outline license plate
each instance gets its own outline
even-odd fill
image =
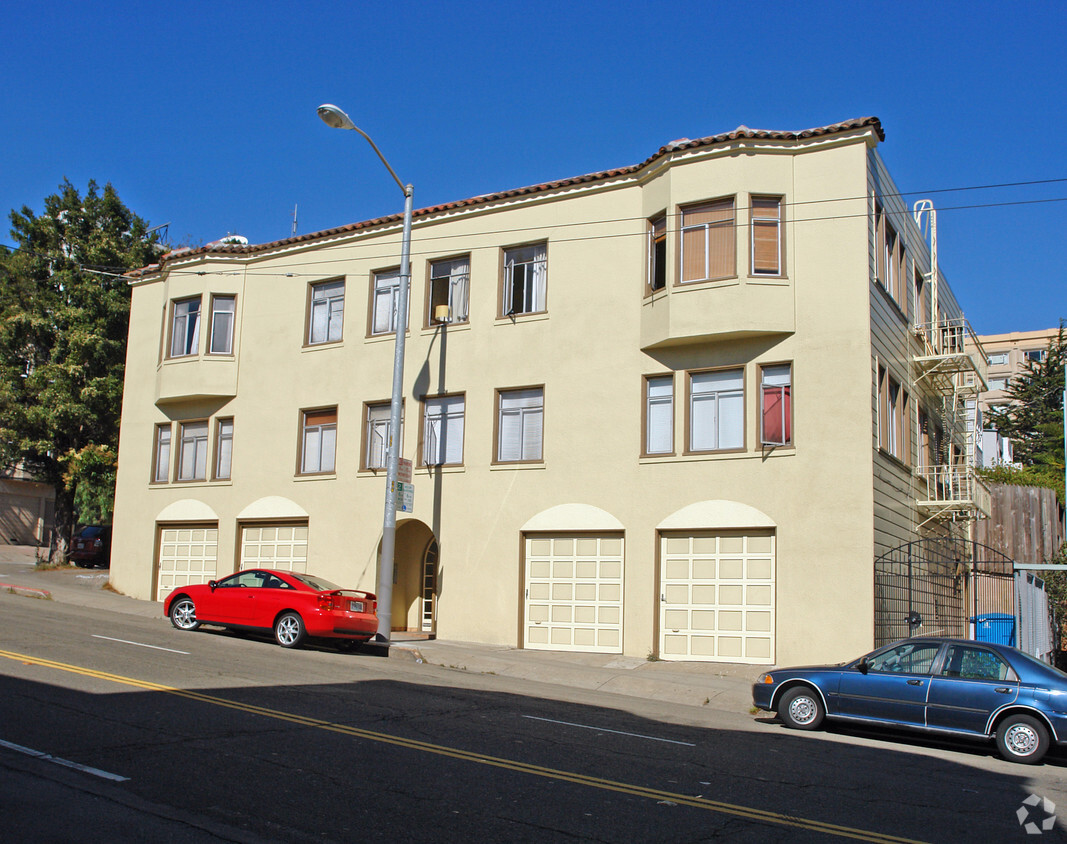
[[[364,603],[361,601],[349,600],[349,612],[364,612]]]

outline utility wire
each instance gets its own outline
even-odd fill
[[[479,237],[555,231],[566,228],[648,221],[646,217],[620,217],[505,229],[488,229],[483,231],[441,235],[419,236],[416,241],[423,244],[458,239],[471,240]],[[1058,184],[1067,182],[1067,178],[1055,178],[938,189],[877,194],[882,198],[913,196]],[[938,212],[1019,206],[1067,202],[1067,197],[967,204],[937,208]],[[835,197],[782,203],[783,210],[830,203],[867,202],[869,195],[848,197]],[[559,238],[551,238],[556,244],[648,235],[646,230]],[[869,210],[857,213],[825,215],[781,220],[784,225],[851,219],[869,216]],[[79,270],[120,278],[129,271],[125,268],[102,265],[85,265],[73,262]],[[257,271],[249,268],[247,275],[262,277],[316,275],[311,273],[296,273],[280,271]],[[350,261],[350,258],[329,258],[321,260],[292,263],[294,267],[318,266]],[[749,228],[752,223],[736,219],[741,214],[752,209],[748,206],[735,207],[734,228]],[[216,272],[172,270],[171,275],[231,275],[233,271]],[[386,261],[396,257],[391,250],[381,256],[361,254],[359,260]],[[9,250],[42,258],[51,257],[22,247],[5,245]],[[412,256],[434,254],[440,250],[412,251]],[[232,257],[263,261],[263,256],[247,256],[238,254]],[[668,219],[677,219],[682,215],[678,212],[663,215]],[[900,212],[882,209],[892,217],[900,217]],[[225,253],[203,253],[218,257],[227,257]],[[500,248],[497,244],[470,249]]]
[[[536,239],[536,233],[572,227],[631,222],[646,222],[645,217],[556,224],[544,226],[490,230],[480,232],[415,238],[418,244],[455,239],[471,240],[477,237],[528,232]],[[349,256],[315,260],[305,260],[284,264],[274,270],[257,270],[252,267],[247,268],[247,277],[317,277],[322,273],[305,273],[285,270],[286,266],[302,268],[350,263],[355,259]],[[1067,196],[1047,199],[1011,201],[952,206],[937,208],[937,212],[1067,202]],[[647,230],[550,238],[551,243],[570,243],[638,237],[647,237]],[[853,214],[829,215],[782,221],[785,226],[869,217],[869,213],[865,211]],[[396,251],[392,249],[377,254],[361,253],[357,260],[373,262],[396,262]],[[212,275],[233,274],[232,271],[217,272],[173,269],[168,271],[170,275]],[[411,257],[440,255],[441,248],[417,250],[413,245]],[[468,247],[467,252],[500,248],[499,243]],[[733,226],[738,229],[750,228],[751,223],[734,219]],[[234,256],[252,261],[268,259],[264,256]],[[838,201],[859,201],[867,198],[859,198]],[[677,232],[678,228],[669,228],[668,233]],[[676,218],[678,214],[670,214],[667,218]],[[891,217],[896,215],[887,211]]]

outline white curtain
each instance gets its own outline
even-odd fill
[[[469,279],[470,268],[469,256],[452,262],[450,274],[450,292],[449,303],[451,310],[451,318],[453,322],[467,322],[468,316]]]
[[[464,398],[460,396],[452,396],[427,400],[424,436],[424,464],[429,465],[460,464],[463,458]]]
[[[534,253],[532,271],[532,312],[544,311],[546,307],[547,275],[547,244],[540,244],[533,247]]]
[[[379,334],[392,332],[396,330],[397,295],[399,290],[399,270],[375,274],[374,304],[372,333]]]

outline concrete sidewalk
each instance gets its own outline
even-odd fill
[[[757,666],[720,663],[659,661],[619,655],[526,650],[508,646],[416,638],[397,632],[389,648],[380,650],[391,656],[453,669],[644,698],[653,700],[746,714],[751,706],[751,684],[764,668]],[[34,548],[23,546],[0,546],[0,591],[13,592],[31,599],[50,600],[162,620],[161,603],[135,599],[106,590],[108,571],[67,567],[49,570],[37,569]]]

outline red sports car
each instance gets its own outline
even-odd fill
[[[376,596],[371,593],[345,589],[316,576],[279,570],[249,569],[203,584],[181,587],[172,592],[164,601],[164,612],[179,630],[195,630],[202,624],[257,631],[272,631],[277,644],[287,648],[300,647],[309,637],[337,640],[340,644],[362,643],[374,636],[378,625]]]

